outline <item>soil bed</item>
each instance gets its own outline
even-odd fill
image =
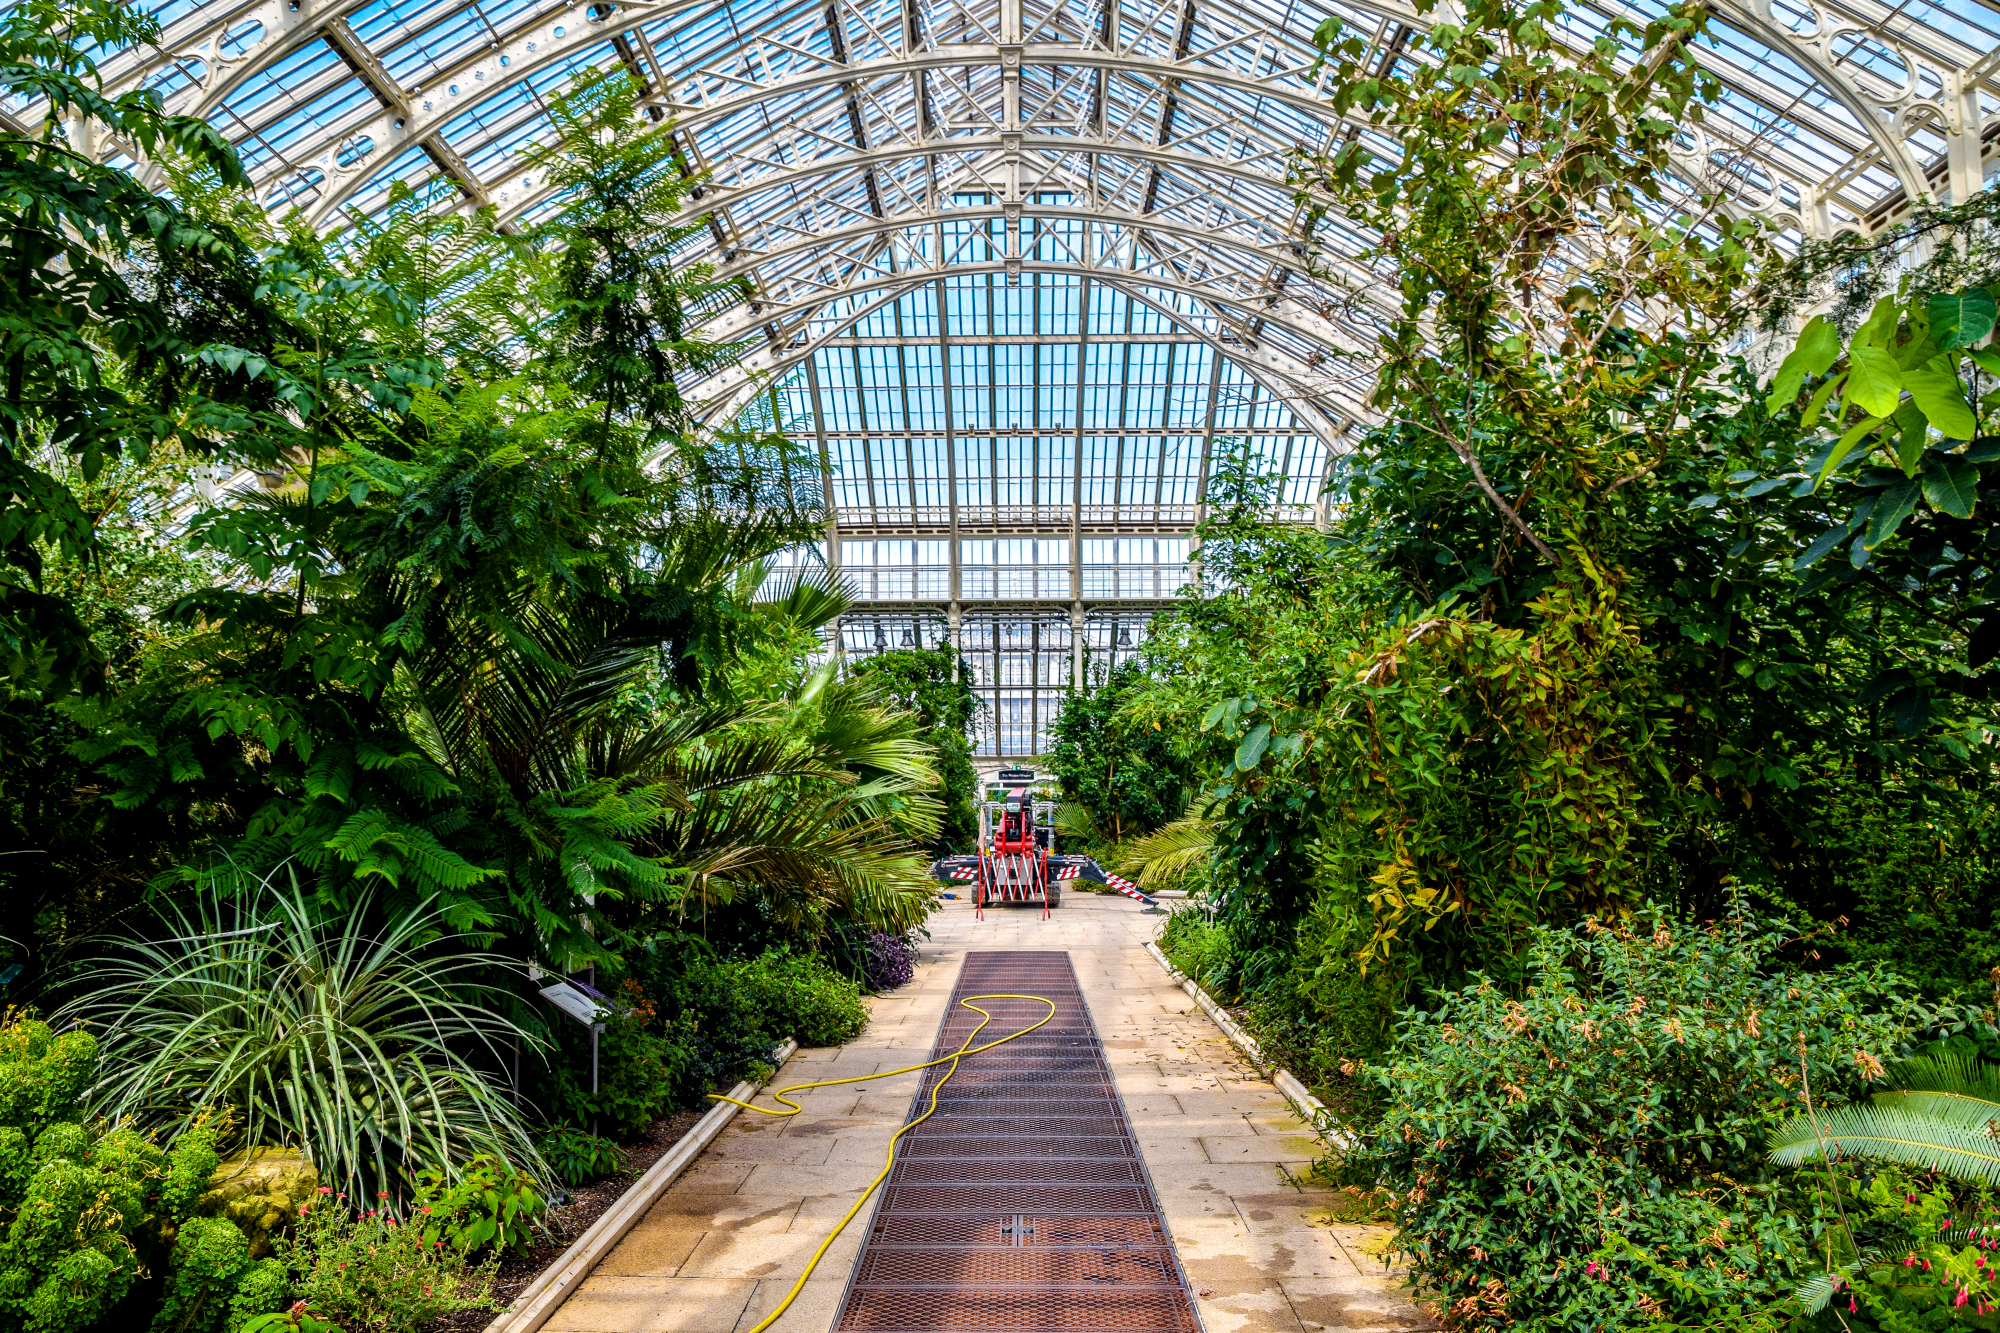
[[[662,1158],[705,1114],[698,1110],[683,1110],[654,1123],[643,1137],[623,1146],[628,1170],[572,1192],[570,1202],[548,1210],[543,1217],[549,1233],[525,1254],[508,1256],[501,1264],[493,1294],[496,1308],[461,1311],[432,1323],[430,1333],[477,1333],[487,1327],[504,1307],[567,1251],[568,1247],[636,1182],[637,1177]]]

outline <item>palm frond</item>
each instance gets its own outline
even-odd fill
[[[1775,1132],[1769,1144],[1771,1162],[1780,1165],[1797,1165],[1829,1154],[1865,1156],[1945,1173],[1963,1180],[2000,1182],[2000,1142],[1984,1129],[1975,1130],[1900,1105],[1855,1104],[1818,1112],[1816,1127],[1811,1116],[1796,1113]]]
[[[1101,838],[1094,812],[1083,802],[1069,801],[1057,805],[1053,818],[1053,826],[1059,837],[1068,842],[1096,843]]]
[[[2000,1118],[2000,1069],[1964,1056],[1942,1055],[1915,1058],[1892,1065],[1888,1072],[1888,1090],[1875,1093],[1871,1104],[1884,1107],[1896,1106],[1972,1130],[1984,1130]]]
[[[755,603],[763,614],[786,624],[805,629],[817,629],[830,623],[852,606],[854,593],[846,577],[824,567],[802,566],[763,580],[755,596]]]
[[[1213,855],[1219,821],[1189,814],[1126,846],[1120,857],[1119,870],[1134,876],[1142,886],[1149,888],[1171,887]]]

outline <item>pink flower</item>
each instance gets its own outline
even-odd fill
[[[302,1204],[298,1210],[300,1216],[305,1216],[308,1212],[309,1205]]]
[[[1953,1303],[1954,1308],[1961,1307],[1968,1302],[1968,1291],[1962,1287]]]
[[[378,1192],[376,1196],[379,1199],[385,1199],[389,1197],[388,1192]]]
[[[322,1186],[318,1188],[317,1192],[322,1195],[332,1194],[330,1187]]]
[[[425,1215],[429,1215],[432,1210],[428,1207],[420,1207],[419,1212]]]

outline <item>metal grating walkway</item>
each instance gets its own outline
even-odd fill
[[[904,1137],[855,1269],[836,1328],[848,1333],[1196,1333],[1199,1325],[1154,1195],[1066,952],[975,952],[967,955],[933,1051],[933,1058],[955,1051],[980,1020],[958,1000],[983,993],[1014,992],[1045,996],[1057,1006],[1051,1022],[1026,1037],[964,1060],[942,1091],[937,1114]],[[1025,1001],[986,1001],[994,1017],[979,1042],[1025,1028],[1048,1012],[1044,1005]],[[909,1115],[920,1114],[947,1066],[927,1071]]]

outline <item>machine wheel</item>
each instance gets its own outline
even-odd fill
[[[1047,898],[1048,906],[1052,909],[1060,905],[1062,895],[1062,891],[1058,888],[1053,887],[1048,891]]]

